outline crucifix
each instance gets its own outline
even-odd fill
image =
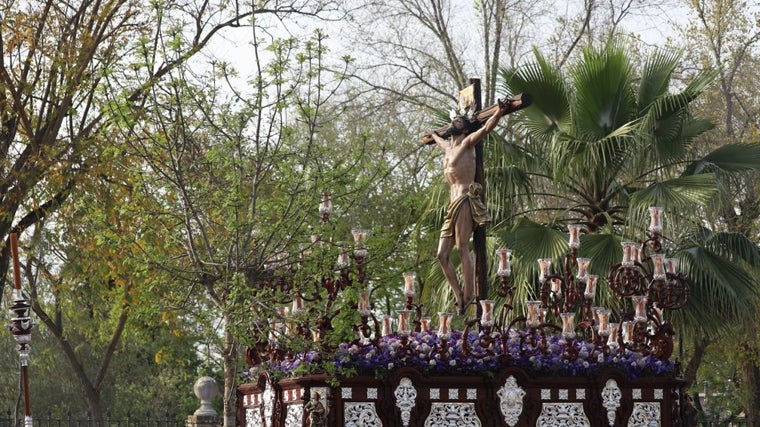
[[[436,145],[444,151],[443,171],[450,188],[450,201],[441,231],[437,256],[447,281],[451,287],[455,297],[458,313],[464,314],[468,306],[478,299],[487,298],[488,291],[485,246],[485,228],[490,221],[485,202],[485,180],[483,162],[483,138],[494,129],[502,116],[517,111],[530,105],[531,99],[527,93],[501,100],[496,104],[481,110],[480,79],[470,79],[471,85],[459,92],[460,111],[465,111],[462,115],[453,117],[450,125],[430,132],[423,136],[423,142]],[[462,280],[461,284],[450,258],[450,252],[456,249],[460,259]],[[475,256],[474,264],[469,249],[469,241],[472,236]],[[480,316],[480,306],[475,308]]]

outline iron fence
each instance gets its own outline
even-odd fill
[[[108,410],[105,415],[102,422],[95,421],[89,411],[83,416],[78,417],[69,412],[62,418],[54,417],[49,410],[46,415],[33,415],[33,423],[34,427],[185,427],[187,420],[186,416],[183,417],[166,412],[162,414],[156,414],[149,411],[141,415],[133,415],[129,413],[122,417],[116,418],[111,416]],[[16,418],[11,410],[7,410],[4,414],[0,412],[0,427],[24,427],[24,419],[23,414]]]

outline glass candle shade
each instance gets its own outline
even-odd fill
[[[304,301],[300,296],[296,296],[293,301],[292,306],[291,313],[296,314],[302,311],[304,305]]]
[[[503,277],[510,276],[511,272],[511,266],[510,262],[512,251],[509,249],[502,247],[496,251],[498,262],[498,274]]]
[[[412,272],[403,273],[404,281],[404,293],[406,297],[415,297],[415,285],[416,273]]]
[[[368,231],[364,229],[352,229],[351,232],[354,238],[354,254],[358,257],[364,257],[367,255],[367,251],[365,241]]]
[[[541,323],[539,318],[541,305],[541,301],[526,301],[526,325],[531,328],[537,328]]]
[[[491,300],[480,300],[482,310],[481,319],[481,325],[488,327],[492,326],[494,322],[494,311],[495,301]]]
[[[609,322],[609,318],[611,311],[607,309],[601,308],[596,312],[598,334],[605,337],[610,334]]]
[[[552,259],[550,258],[542,258],[537,260],[539,267],[539,279],[538,277],[539,282],[543,282],[546,276],[550,274]]]
[[[439,318],[439,322],[438,335],[442,338],[448,339],[451,334],[451,326],[452,314],[447,312],[439,312],[438,314]]]
[[[358,310],[361,316],[369,316],[370,312],[370,298],[369,293],[365,291],[365,292],[360,293],[359,298],[358,306]]]
[[[678,259],[674,258],[665,258],[664,260],[665,268],[666,272],[674,275],[677,274],[678,266]]]
[[[636,248],[637,244],[633,242],[622,242],[621,244],[623,252],[623,257],[621,263],[623,267],[632,267],[636,258]]]
[[[338,255],[337,266],[341,269],[346,268],[349,266],[350,262],[348,253],[344,252],[343,252]]]
[[[411,332],[411,316],[414,311],[408,310],[402,310],[397,312],[398,316],[398,334],[401,336],[408,336]]]
[[[566,313],[560,313],[560,317],[562,322],[562,337],[569,339],[575,337],[575,314],[570,312]]]
[[[588,276],[588,270],[590,263],[590,258],[577,258],[578,268],[578,272],[576,276],[579,281],[584,282]]]
[[[548,308],[544,307],[541,307],[539,310],[539,320],[540,324],[545,324],[546,322],[548,312]]]
[[[420,319],[420,328],[422,332],[430,332],[431,318],[432,317],[425,316]]]
[[[634,342],[634,338],[635,328],[636,323],[631,321],[624,321],[622,324],[623,341],[627,344],[630,344]]]
[[[558,278],[555,278],[551,279],[551,285],[550,289],[553,296],[556,299],[560,298],[562,294],[562,280]]]
[[[568,224],[569,238],[569,247],[572,249],[578,249],[580,246],[580,230],[582,229],[582,225],[578,224]]]
[[[665,263],[665,256],[662,254],[651,254],[652,266],[653,280],[663,280],[666,278]]]
[[[636,296],[632,296],[632,300],[634,307],[634,321],[639,322],[647,322],[647,302],[648,300],[646,296],[634,295]]]
[[[387,315],[383,315],[381,322],[381,332],[382,336],[387,336],[392,334],[392,316],[385,314]]]
[[[611,348],[618,348],[618,336],[619,332],[620,324],[612,321],[609,325],[609,335],[607,343],[607,346]]]
[[[321,201],[319,207],[319,213],[322,218],[326,218],[332,213],[333,209],[331,201],[329,194],[323,193]]]
[[[655,234],[661,234],[663,227],[662,217],[663,213],[663,207],[649,207],[650,220],[649,231]]]
[[[587,277],[585,290],[584,291],[584,296],[586,299],[593,300],[595,296],[598,279],[598,275],[588,275]]]

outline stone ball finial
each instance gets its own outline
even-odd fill
[[[193,390],[195,394],[201,401],[201,406],[195,411],[194,415],[199,416],[215,416],[219,414],[213,409],[211,402],[219,393],[219,388],[216,382],[213,378],[206,376],[200,378],[195,382]]]

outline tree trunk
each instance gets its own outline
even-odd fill
[[[751,341],[745,341],[740,345],[741,349],[742,357],[740,357],[740,365],[742,377],[742,381],[744,385],[746,400],[744,403],[746,419],[748,427],[760,427],[760,367],[757,363],[760,352],[758,351],[757,344]]]
[[[223,407],[224,427],[236,427],[236,396],[237,374],[237,343],[231,331],[231,320],[229,315],[224,315],[224,329],[225,339],[223,353],[224,385]]]
[[[700,365],[704,357],[707,347],[711,344],[711,340],[705,337],[694,339],[694,349],[693,354],[686,366],[683,377],[686,383],[686,387],[690,388],[696,380],[696,375]]]

